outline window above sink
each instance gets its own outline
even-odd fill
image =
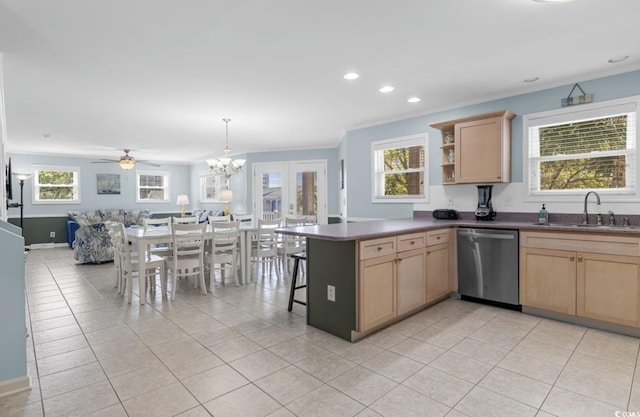
[[[637,142],[638,120],[637,113],[640,106],[640,96],[527,115],[523,118],[525,175],[524,182],[528,187],[528,201],[543,201],[551,197],[556,201],[579,201],[585,190],[597,190],[599,194],[608,196],[607,201],[638,201],[638,161]]]

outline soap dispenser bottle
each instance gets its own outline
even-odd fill
[[[549,221],[548,212],[546,208],[545,209],[545,204],[543,204],[541,209],[538,214],[538,223],[543,224],[549,223],[547,222]]]

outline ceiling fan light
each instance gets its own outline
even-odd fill
[[[121,160],[119,163],[120,167],[125,170],[129,170],[133,168],[135,165],[135,161],[129,160]]]

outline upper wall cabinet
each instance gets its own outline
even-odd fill
[[[514,112],[502,111],[430,124],[431,127],[441,130],[442,134],[442,184],[464,183],[511,182],[511,121],[515,116]]]

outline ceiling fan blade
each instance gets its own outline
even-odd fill
[[[162,166],[158,164],[157,164],[147,161],[141,160],[137,160],[137,163],[149,166],[158,167]]]
[[[119,162],[118,160],[114,160],[102,159],[104,160],[96,161],[91,161],[91,163],[115,163]]]

